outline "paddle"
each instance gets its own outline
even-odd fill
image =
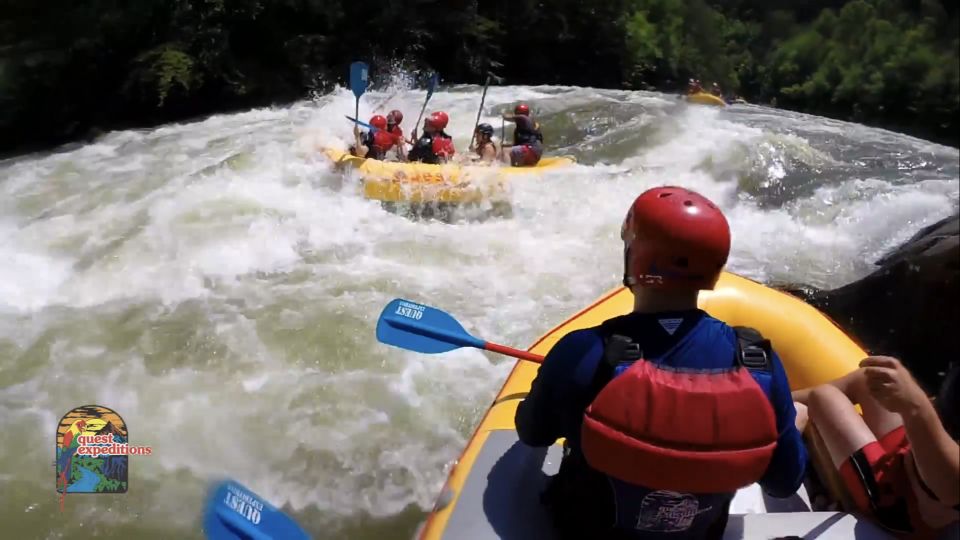
[[[477,116],[471,140],[469,147],[472,149],[476,138],[476,131],[479,124],[480,119],[483,109],[483,107],[489,84],[491,80],[491,75],[488,74],[485,81],[482,94],[480,105]]]
[[[203,522],[203,530],[208,540],[311,540],[310,535],[301,528],[294,520],[247,488],[232,480],[226,480],[215,485],[211,491],[205,506]]]
[[[543,362],[543,357],[532,353],[481,340],[468,333],[457,320],[442,310],[403,299],[395,299],[386,305],[379,318],[376,329],[376,337],[380,342],[420,353],[435,354],[446,352],[463,347],[472,347],[538,363]]]
[[[362,127],[364,127],[374,132],[379,131],[383,131],[396,139],[400,139],[401,136],[382,129],[376,127],[352,117],[344,115],[346,118],[351,121]]]
[[[359,101],[361,97],[366,91],[368,83],[368,66],[365,62],[355,61],[350,66],[350,86],[355,96],[356,102],[355,113],[355,117],[359,117]]]
[[[428,103],[431,98],[436,87],[438,83],[438,76],[435,72],[431,77],[428,83],[426,98],[421,109],[420,114],[417,121],[414,125],[413,130],[414,132],[418,129]]]

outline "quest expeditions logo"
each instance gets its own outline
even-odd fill
[[[151,455],[152,447],[134,446],[128,445],[128,431],[124,421],[114,410],[98,405],[86,405],[72,409],[60,419],[56,434],[56,489],[60,496],[60,509],[63,510],[66,493],[126,493],[128,488],[128,460],[131,455]]]

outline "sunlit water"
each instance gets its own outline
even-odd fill
[[[620,222],[632,198],[648,187],[670,182],[697,189],[723,206],[733,228],[732,270],[765,282],[803,282],[822,287],[836,287],[869,273],[873,261],[923,227],[953,212],[958,200],[958,151],[885,131],[766,108],[689,106],[669,95],[559,87],[493,87],[487,95],[484,119],[500,130],[499,114],[521,99],[529,102],[545,126],[548,152],[574,154],[581,165],[512,183],[513,218],[470,217],[450,223],[411,219],[363,198],[356,178],[335,173],[316,148],[347,144],[354,97],[346,89],[286,108],[212,117],[202,122],[112,133],[85,147],[0,162],[0,417],[5,435],[0,450],[0,518],[6,538],[200,538],[200,511],[206,485],[212,479],[231,476],[287,510],[317,538],[410,538],[454,461],[511,367],[510,360],[472,350],[426,357],[377,344],[373,334],[381,307],[397,296],[430,303],[453,313],[474,335],[521,348],[619,282],[621,268]],[[92,403],[109,406],[125,417],[133,444],[153,446],[153,456],[131,458],[130,489],[126,495],[70,495],[61,515],[54,489],[54,436],[58,419],[72,407]],[[451,87],[438,90],[429,107],[448,110],[458,149],[466,149],[479,102],[478,87]],[[367,118],[377,102],[404,110],[410,130],[425,92],[388,90],[364,96],[360,115]]]

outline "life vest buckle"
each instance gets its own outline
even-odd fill
[[[756,370],[765,370],[770,364],[766,351],[762,347],[754,346],[747,346],[742,349],[741,358],[742,363],[746,368]]]

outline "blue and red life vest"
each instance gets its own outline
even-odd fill
[[[753,375],[771,370],[772,355],[769,344],[755,330],[737,327],[737,356],[729,369],[698,370],[670,367],[643,359],[637,347],[632,358],[610,354],[610,338],[606,340],[606,358],[612,376],[586,410],[581,430],[581,452],[591,468],[623,482],[653,490],[702,494],[733,492],[762,478],[771,460],[777,443],[776,415],[767,393]]]
[[[427,133],[422,134],[408,154],[409,162],[417,161],[430,164],[438,164],[443,160],[448,160],[455,154],[455,150],[452,139],[449,135],[442,131],[433,134]]]
[[[516,125],[514,133],[514,146],[527,145],[535,145],[543,143],[543,136],[540,128],[540,124],[530,117],[520,116],[514,120]]]

